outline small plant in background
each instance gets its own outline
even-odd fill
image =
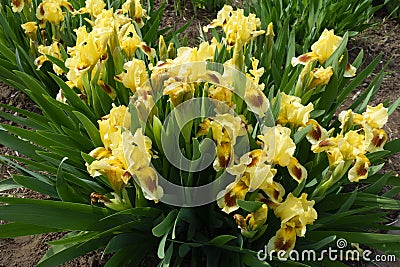
[[[216,13],[219,10],[226,4],[228,5],[231,4],[231,1],[221,0],[212,0],[208,1],[204,0],[190,0],[191,4],[193,8],[193,10],[196,16],[197,16],[197,9],[202,9],[208,12]],[[176,13],[181,17],[182,17],[182,13],[183,7],[187,5],[186,1],[190,2],[187,0],[176,0],[178,1],[173,1],[174,3],[174,8]]]
[[[389,17],[392,17],[398,19],[400,18],[400,1],[396,0],[392,1],[385,1],[386,5],[387,6],[385,6],[388,11],[389,15]]]
[[[370,20],[373,14],[389,1],[385,1],[381,5],[373,6],[373,0],[353,1],[320,1],[322,0],[290,1],[286,0],[282,1],[265,1],[254,0],[250,1],[245,1],[246,6],[246,10],[256,14],[261,20],[264,29],[268,21],[271,21],[277,29],[284,29],[289,26],[295,37],[296,52],[303,53],[318,37],[325,28],[330,29],[334,29],[337,34],[342,35],[346,32],[353,36],[371,26]]]
[[[231,1],[215,0],[209,1],[201,0],[192,0],[193,7],[195,8],[195,13],[197,8],[204,9],[209,12],[216,12],[222,8],[225,4],[228,5],[232,4],[231,3]]]
[[[0,44],[2,80],[24,92],[40,107],[42,115],[5,105],[0,106],[19,115],[15,117],[1,111],[0,116],[26,127],[0,125],[1,143],[27,157],[1,156],[1,161],[14,167],[20,173],[0,183],[1,190],[23,186],[47,195],[51,199],[41,200],[0,197],[0,219],[10,222],[0,226],[0,238],[44,233],[68,231],[67,236],[49,243],[53,246],[37,265],[53,266],[99,248],[111,256],[106,266],[140,265],[146,256],[156,254],[161,265],[256,266],[281,265],[281,254],[265,257],[275,251],[287,256],[293,251],[312,249],[320,253],[341,238],[399,256],[397,248],[398,236],[376,233],[376,229],[398,229],[384,224],[387,211],[400,209],[399,201],[392,199],[400,187],[395,186],[383,195],[378,194],[384,185],[394,185],[396,177],[380,173],[385,158],[399,151],[399,140],[388,141],[383,126],[400,103],[368,105],[378,90],[385,70],[379,72],[362,95],[335,119],[335,115],[350,93],[372,73],[380,60],[379,56],[362,70],[363,52],[349,63],[346,47],[349,35],[345,30],[340,34],[318,23],[318,35],[305,37],[299,41],[302,26],[291,26],[290,20],[275,22],[279,15],[294,18],[256,1],[247,11],[225,5],[203,31],[212,31],[213,39],[192,47],[181,47],[169,29],[158,30],[163,8],[153,14],[151,0],[146,11],[138,0],[107,3],[100,0],[81,3],[46,0],[40,3],[3,4],[0,19],[4,43]],[[360,181],[369,185],[344,193],[344,186]],[[364,7],[366,1],[359,6],[365,19],[371,11]],[[13,26],[19,31],[12,36],[5,37]],[[305,259],[304,264],[312,266],[320,263]],[[16,46],[19,38],[28,50]],[[313,1],[309,7],[321,6],[320,1]],[[308,21],[324,17],[313,14]],[[350,24],[341,21],[346,31]],[[364,20],[353,27],[363,27]],[[296,261],[285,261],[289,264],[298,265]]]

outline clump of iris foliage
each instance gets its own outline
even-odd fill
[[[368,105],[379,89],[386,69],[373,73],[381,58],[377,58],[362,69],[363,51],[350,63],[347,48],[348,36],[364,29],[374,11],[367,1],[326,5],[327,1],[275,1],[275,6],[253,0],[244,10],[225,5],[201,33],[204,41],[195,47],[181,46],[178,36],[188,25],[177,31],[159,28],[165,4],[155,9],[152,1],[143,4],[137,0],[106,2],[99,0],[75,1],[55,0],[0,2],[0,77],[3,82],[26,93],[41,110],[40,114],[6,105],[0,106],[16,115],[1,111],[0,116],[22,126],[0,125],[1,143],[25,156],[1,156],[0,160],[19,171],[11,178],[0,182],[0,191],[23,186],[49,196],[44,200],[0,196],[0,218],[10,223],[0,225],[1,238],[55,232],[69,232],[62,239],[50,242],[51,248],[37,266],[53,266],[100,248],[110,258],[105,266],[140,266],[148,255],[157,255],[161,266],[188,264],[192,266],[257,266],[279,265],[283,263],[275,256],[261,262],[257,257],[259,250],[291,252],[312,249],[318,252],[334,245],[342,237],[358,248],[363,245],[399,256],[398,236],[383,234],[381,230],[398,229],[388,225],[387,212],[400,209],[400,202],[391,198],[400,190],[397,176],[380,172],[387,157],[399,151],[399,140],[389,140],[383,126],[400,102]],[[180,159],[196,160],[200,157],[204,140],[212,141],[215,154],[211,165],[200,171],[183,170],[169,161],[167,148],[161,138],[179,127],[178,116],[165,130],[164,125],[173,111],[197,98],[218,102],[214,115],[197,117],[180,128],[177,151]],[[217,193],[215,201],[196,207],[180,207],[168,204],[166,189],[160,181],[161,177],[177,185],[191,187],[203,185],[218,180],[223,172],[234,178]],[[373,76],[367,89],[348,107],[343,107],[344,100],[369,76]],[[249,151],[240,150],[237,146],[243,138],[248,140]],[[211,32],[212,40],[205,40],[204,32]],[[379,193],[386,184],[392,187],[383,194]],[[325,259],[323,265],[338,264]],[[316,262],[306,261],[302,264],[313,266]],[[284,261],[295,266],[299,262]]]

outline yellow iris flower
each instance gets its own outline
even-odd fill
[[[143,17],[144,18],[148,18],[145,10],[142,8],[140,0],[127,0],[122,6],[122,12],[125,14],[130,14],[128,15],[134,19],[134,20],[138,25],[141,29],[144,25]]]
[[[321,126],[319,124],[316,120],[312,119],[309,119],[306,125],[312,125],[312,127],[306,136],[307,140],[313,145],[319,142],[319,141],[327,139],[329,136],[329,134],[327,130]]]
[[[267,157],[267,161],[273,164],[277,164],[283,167],[287,167],[290,175],[298,182],[300,182],[307,177],[307,172],[305,168],[299,163],[297,159],[293,157],[296,147],[295,143],[293,141],[290,137],[291,130],[278,124],[277,126],[271,127],[264,127],[262,133],[264,134],[257,137],[262,141],[263,145],[263,151]]]
[[[93,161],[87,168],[89,174],[93,177],[100,176],[98,175],[103,175],[107,178],[110,183],[113,190],[117,192],[121,190],[125,180],[129,179],[131,176],[129,172],[124,168],[124,163],[115,157],[112,156]]]
[[[259,68],[258,69],[259,60],[253,57],[251,59],[252,65],[252,69],[249,70],[250,73],[254,78],[253,82],[256,84],[258,84],[261,77],[264,73],[265,72],[263,67]]]
[[[125,71],[115,77],[116,81],[122,82],[125,87],[130,89],[134,94],[138,88],[142,86],[147,82],[148,78],[146,67],[144,61],[134,58],[132,60],[125,63],[123,67]]]
[[[289,224],[285,224],[276,232],[275,236],[270,239],[267,246],[268,250],[268,252],[277,251],[283,251],[290,252],[294,248],[296,241],[296,232],[294,227],[293,227]]]
[[[295,95],[300,97],[304,95],[304,93],[315,88],[319,86],[327,85],[329,83],[330,79],[333,74],[333,68],[331,67],[323,68],[325,67],[314,68],[313,60],[309,60],[305,65],[299,77],[297,82],[295,91]],[[303,99],[304,102],[308,99]]]
[[[293,57],[291,60],[291,64],[293,67],[298,65],[299,64],[306,65],[311,62],[318,60],[318,56],[316,53],[312,52],[308,52],[304,54],[299,56],[300,57]]]
[[[281,97],[280,109],[277,122],[282,125],[290,124],[292,126],[303,126],[307,125],[311,112],[314,108],[312,103],[310,103],[306,106],[302,105],[299,97],[288,95],[282,92]]]
[[[344,161],[343,155],[338,147],[333,147],[326,150],[326,154],[328,158],[330,168],[333,169]]]
[[[237,116],[234,116],[228,113],[224,114],[218,114],[210,123],[210,127],[212,128],[213,138],[216,142],[217,146],[217,156],[214,162],[214,169],[219,170],[222,168],[226,168],[232,165],[234,161],[234,146],[236,142],[237,137],[245,135],[247,132],[244,124],[241,118]]]
[[[106,3],[102,0],[86,0],[85,3],[85,7],[81,8],[75,13],[80,14],[88,13],[94,18],[95,18],[100,14],[101,14],[105,7],[106,7]]]
[[[225,102],[223,103],[230,107],[233,107],[234,103],[232,102],[233,92],[229,89],[223,86],[215,86],[213,85],[208,88],[208,97],[212,99],[214,99],[218,101]]]
[[[152,145],[151,139],[146,136],[142,135],[142,128],[136,130],[135,134],[133,135],[128,131],[124,131],[122,134],[123,144],[122,148],[123,152],[123,156],[125,160],[127,168],[130,174],[136,176],[138,181],[142,187],[144,195],[147,199],[157,201],[163,196],[163,189],[158,184],[158,175],[154,168],[150,166],[152,155],[150,150]]]
[[[344,74],[344,77],[354,77],[356,74],[357,69],[352,65],[349,63],[347,63],[346,66]]]
[[[168,95],[170,98],[170,100],[174,106],[175,107],[187,100],[193,98],[194,93],[195,89],[193,84],[182,82],[177,81],[173,78],[171,78],[164,82],[165,86],[166,85],[163,91],[163,95]]]
[[[383,147],[386,143],[388,139],[386,132],[382,129],[372,128],[368,127],[364,127],[366,140],[369,145],[368,146],[367,151],[372,153],[373,152],[379,151],[383,150]]]
[[[388,109],[384,107],[382,103],[378,104],[380,105],[374,107],[372,106],[367,105],[366,111],[362,114],[363,117],[368,125],[369,125],[373,128],[382,128],[386,123],[388,119]]]
[[[226,37],[226,42],[229,47],[233,47],[237,43],[246,44],[252,39],[266,32],[262,30],[259,30],[261,25],[260,19],[255,16],[256,15],[251,13],[247,16],[244,15],[244,10],[238,8],[235,12],[231,6],[226,5],[217,13],[217,18],[213,20],[210,24],[203,28],[206,33],[211,28],[222,27],[225,33]]]
[[[232,160],[234,156],[234,150],[232,145],[229,141],[227,142],[222,142],[217,144],[216,149],[216,158],[214,162],[213,166],[215,170],[218,170],[229,167],[232,163]]]
[[[273,238],[268,242],[268,251],[277,251],[282,250],[288,252],[293,249],[296,241],[296,236],[304,237],[306,232],[306,225],[311,224],[317,219],[317,212],[313,207],[316,201],[307,201],[307,194],[303,193],[299,198],[293,196],[290,192],[285,201],[277,205],[274,209],[275,215],[281,219],[281,227]]]
[[[333,68],[331,67],[327,67],[326,69],[322,67],[318,68],[315,68],[311,73],[312,78],[310,82],[311,82],[308,88],[316,88],[314,87],[325,85],[329,83],[330,79],[333,74]]]
[[[41,55],[40,56],[36,58],[34,62],[38,69],[40,69],[43,63],[50,60],[45,56],[48,55],[58,59],[62,60],[62,57],[60,49],[60,44],[56,41],[55,41],[49,46],[45,46],[41,45],[38,47],[38,51]],[[64,72],[60,67],[55,64],[53,64],[53,68],[54,72],[58,75],[62,75]]]
[[[278,205],[278,207],[274,211],[275,215],[281,219],[281,225],[283,225],[290,222],[294,222],[295,229],[298,236],[304,236],[306,232],[306,224],[312,224],[317,218],[317,212],[313,207],[315,203],[315,200],[307,201],[307,194],[303,193],[299,198],[293,196],[292,193],[289,193],[285,201]]]
[[[387,134],[382,128],[388,120],[387,108],[384,108],[382,104],[375,107],[367,106],[367,110],[362,114],[363,115],[352,112],[352,110],[342,111],[339,115],[339,120],[341,123],[342,133],[347,131],[353,127],[356,127],[364,131],[365,144],[367,152],[373,152],[382,150],[387,140]]]
[[[264,204],[255,212],[250,214],[248,221],[248,224],[249,230],[253,230],[252,231],[256,230],[264,224],[265,224],[266,220],[267,220],[268,208],[266,204]]]
[[[144,196],[148,199],[157,202],[163,195],[163,189],[158,184],[158,175],[154,168],[150,166],[152,155],[151,149],[152,145],[151,139],[143,135],[140,127],[133,135],[130,131],[130,114],[125,106],[115,107],[114,105],[109,115],[103,117],[99,124],[99,128],[100,134],[104,147],[97,148],[90,152],[90,155],[96,159],[91,164],[87,164],[88,171],[93,177],[104,175],[109,181],[115,191],[120,191],[124,184],[128,184],[132,176],[136,177],[138,182],[143,190]]]
[[[312,145],[312,152],[317,153],[325,151],[329,161],[329,165],[334,174],[341,168],[345,165],[353,164],[348,173],[348,177],[351,182],[357,182],[368,177],[368,170],[370,163],[368,159],[365,155],[368,152],[374,152],[382,150],[387,140],[387,134],[382,128],[387,121],[387,109],[381,104],[375,107],[367,106],[367,110],[361,115],[353,112],[352,110],[342,111],[338,117],[341,124],[340,128],[342,129],[341,133],[335,137],[322,138],[322,140],[309,140]],[[340,179],[347,169],[340,171]]]
[[[351,130],[346,133],[344,137],[339,137],[338,142],[338,147],[343,156],[344,160],[354,160],[357,156],[361,154],[365,154],[367,149],[365,140],[365,136],[355,131]]]
[[[130,120],[130,114],[125,106],[121,106],[117,107],[113,106],[111,110],[109,115],[103,117],[102,120],[98,121],[99,125],[99,131],[101,139],[105,149],[111,151],[113,157],[120,161],[124,167],[122,168],[127,171],[127,166],[126,162],[122,153],[122,146],[123,142],[122,129],[124,128],[129,132]],[[120,179],[123,179],[123,182],[127,183],[130,177],[125,175]]]
[[[361,155],[356,156],[356,159],[353,167],[349,170],[348,175],[348,179],[352,182],[358,182],[359,180],[366,179],[368,176],[368,169],[370,165],[370,161],[369,160],[366,156],[361,154]]]
[[[329,30],[325,29],[321,35],[318,41],[314,43],[311,47],[312,52],[308,52],[298,57],[292,57],[291,62],[292,66],[295,66],[299,64],[306,65],[318,60],[320,64],[323,64],[335,51],[339,46],[343,38],[334,34],[334,30]],[[316,83],[321,83],[323,84],[329,82],[329,77],[330,79],[332,69],[315,69],[313,74],[316,79]],[[345,67],[344,77],[354,77],[357,69],[349,63]],[[339,62],[342,60],[340,58]]]
[[[146,45],[146,43],[142,42],[142,41],[137,33],[135,28],[133,24],[129,23],[122,26],[118,34],[118,38],[120,43],[120,46],[125,53],[127,54],[128,58],[132,58],[136,52],[137,48],[140,48],[148,57],[153,58],[155,57],[155,50]]]
[[[62,21],[64,20],[64,14],[62,11],[61,7],[66,7],[69,11],[74,12],[72,5],[68,2],[64,0],[43,0],[38,6],[36,12],[36,16],[39,21],[41,21],[40,28],[44,28],[46,21],[48,21],[52,24],[57,25]]]
[[[239,164],[228,167],[227,170],[230,174],[235,175],[239,178],[243,176],[243,175],[247,175],[249,179],[249,183],[248,187],[250,192],[254,191],[262,187],[268,187],[269,184],[273,183],[273,178],[277,171],[271,167],[271,165],[266,164],[267,158],[262,149],[256,149],[243,155],[240,159]]]
[[[287,168],[291,177],[300,183],[301,181],[307,177],[307,171],[304,166],[301,165],[295,157],[291,157],[288,165]]]
[[[106,48],[110,32],[105,30],[103,31],[98,31],[94,28],[92,32],[88,33],[85,26],[83,26],[75,30],[77,37],[76,44],[73,48],[68,48],[68,54],[71,56],[65,60],[65,65],[69,70],[67,74],[67,78],[72,85],[77,87],[83,91],[82,80],[83,75],[90,69],[95,67],[95,65],[100,61],[107,60],[107,52]]]
[[[319,62],[322,64],[331,56],[338,47],[342,41],[343,38],[334,34],[334,30],[329,30],[325,29],[321,35],[317,42],[314,43],[311,47],[312,52],[314,52],[318,57]]]
[[[21,24],[21,28],[23,29],[25,34],[27,34],[30,38],[31,39],[35,39],[34,36],[36,35],[38,28],[37,23],[35,22],[26,22],[28,23]]]
[[[288,166],[291,158],[295,152],[296,146],[292,139],[290,137],[291,129],[279,125],[272,127],[264,127],[262,133],[264,134],[257,137],[263,142],[263,149],[267,157],[267,161],[284,167]]]
[[[134,103],[135,106],[138,112],[138,116],[141,121],[144,122],[148,122],[148,121],[152,122],[153,115],[157,115],[158,111],[152,96],[150,92],[146,90],[142,90],[142,88],[138,88],[140,89],[136,91],[135,96],[137,96],[137,98]]]
[[[18,13],[22,11],[25,6],[29,7],[31,4],[31,0],[12,0],[11,3],[12,7],[12,11]]]
[[[224,114],[217,114],[215,118],[211,121],[210,125],[212,128],[213,134],[213,138],[217,143],[217,144],[228,141],[234,145],[235,145],[237,137],[247,134],[245,126],[241,118],[228,113]]]
[[[285,190],[283,186],[279,183],[274,181],[271,182],[273,183],[267,183],[268,179],[266,179],[264,183],[260,187],[260,189],[268,196],[268,200],[263,197],[259,198],[258,200],[262,202],[266,203],[273,208],[276,204],[281,203],[285,194]],[[271,174],[275,175],[277,171],[276,169],[271,169]]]
[[[241,199],[239,200],[244,200],[246,195],[249,190],[249,189],[245,181],[244,180],[246,179],[242,179],[237,182],[234,182],[228,185],[226,190],[222,191],[219,195],[217,202],[218,205],[222,210],[223,211],[228,214],[238,209],[239,209],[239,207],[236,202],[236,200]],[[222,192],[222,197],[221,195]]]

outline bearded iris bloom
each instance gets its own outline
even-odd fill
[[[343,38],[334,34],[334,30],[329,30],[325,29],[318,40],[311,47],[311,52],[308,52],[298,57],[294,57],[290,60],[293,67],[299,64],[306,66],[313,62],[317,61],[321,64],[324,64],[328,58],[332,55],[342,42]],[[314,85],[311,80],[310,82],[309,88],[314,88],[315,86],[327,84],[329,80],[332,75],[332,67],[325,68],[314,69],[311,74],[314,79]],[[345,68],[344,77],[354,77],[357,69],[349,63],[347,63]],[[342,59],[342,56],[339,61],[339,63]]]
[[[150,200],[154,200],[156,203],[163,195],[163,189],[158,184],[158,175],[155,169],[150,165],[152,156],[151,150],[152,143],[150,138],[142,134],[142,129],[138,128],[133,136],[130,131],[126,131],[123,133],[122,154],[126,162],[127,169],[131,175],[136,176],[137,180],[141,187],[145,197]]]
[[[255,16],[255,14],[250,14],[247,16],[244,15],[244,11],[241,9],[235,10],[230,6],[225,5],[217,14],[217,18],[212,21],[209,25],[203,28],[204,32],[208,32],[210,28],[222,27],[226,35],[226,39],[225,40],[228,47],[233,47],[237,43],[245,44],[249,42],[256,37],[260,35],[265,33],[265,31],[260,29],[261,24],[260,19]]]
[[[368,169],[370,165],[370,161],[369,160],[365,155],[362,154],[357,156],[353,167],[349,170],[348,175],[348,179],[352,182],[358,182],[359,180],[366,179],[368,176]]]
[[[49,55],[55,58],[62,60],[62,57],[60,49],[61,44],[60,44],[56,41],[49,46],[45,46],[41,45],[37,48],[39,53],[41,54],[40,56],[36,58],[34,62],[38,69],[40,69],[44,63],[45,62],[50,60],[45,55]],[[55,64],[53,64],[53,68],[54,72],[58,75],[62,75],[65,71]]]
[[[115,191],[120,192],[124,185],[128,184],[132,177],[136,177],[137,181],[143,189],[144,196],[150,200],[158,201],[163,195],[163,190],[158,184],[158,174],[150,165],[152,156],[151,149],[152,143],[149,137],[143,135],[140,127],[133,135],[130,131],[130,114],[125,106],[114,107],[111,110],[109,115],[105,116],[99,123],[99,128],[100,136],[104,146],[97,148],[90,152],[90,155],[96,159],[91,163],[87,165],[88,171],[93,177],[104,175],[108,180]]]
[[[95,18],[100,14],[101,14],[104,9],[106,6],[106,5],[103,0],[86,0],[85,3],[85,7],[81,8],[75,13],[80,14],[88,13],[94,18]]]
[[[383,147],[386,143],[388,139],[386,132],[382,129],[373,128],[365,127],[366,140],[369,145],[367,149],[367,151],[371,153],[374,152],[383,150]]]
[[[358,132],[352,130],[348,132],[347,132],[344,137],[339,137],[338,142],[338,147],[340,150],[343,156],[344,160],[353,160],[355,159],[357,155],[366,153],[366,144],[364,135],[358,133]]]
[[[148,79],[146,68],[144,61],[137,59],[133,58],[132,60],[125,63],[123,67],[125,71],[115,77],[116,81],[122,82],[125,87],[130,89],[134,94],[138,88],[144,85],[144,84]]]
[[[273,182],[273,178],[276,172],[270,165],[266,164],[267,158],[263,151],[261,149],[257,149],[243,155],[240,159],[239,164],[226,168],[230,174],[238,176],[238,178],[246,174],[249,179],[249,191],[251,192],[256,190],[262,187],[268,187],[264,184],[270,184]]]
[[[384,107],[382,103],[378,104],[380,105],[374,107],[372,106],[367,105],[366,111],[362,113],[363,119],[364,117],[365,122],[373,128],[382,128],[386,123],[388,119],[388,109]]]
[[[131,176],[129,172],[124,168],[124,164],[118,159],[112,156],[104,158],[95,160],[91,164],[87,166],[88,172],[91,176],[96,177],[100,175],[105,176],[111,185],[112,189],[117,192],[120,192],[125,181],[129,180]],[[93,156],[93,153],[88,154]]]
[[[263,150],[267,157],[267,161],[273,164],[277,164],[283,167],[287,167],[292,178],[298,182],[300,182],[307,177],[307,172],[305,168],[293,157],[296,147],[295,143],[293,141],[290,137],[291,129],[278,125],[274,127],[265,127],[262,132],[265,135],[259,135],[258,137],[263,143]]]
[[[164,263],[199,260],[196,253],[207,253],[207,263],[219,261],[219,265],[226,265],[224,256],[214,258],[207,248],[212,246],[235,246],[246,249],[227,261],[255,265],[253,249],[268,242],[268,250],[282,250],[288,253],[295,248],[306,248],[317,236],[325,239],[318,244],[327,246],[333,235],[326,231],[332,224],[336,230],[347,225],[345,217],[338,226],[332,221],[338,213],[353,214],[359,206],[373,206],[377,199],[361,195],[346,201],[348,195],[340,191],[342,183],[363,181],[379,169],[380,165],[371,167],[385,152],[367,154],[383,150],[388,137],[384,129],[389,110],[382,105],[369,107],[358,114],[350,110],[339,114],[339,124],[336,119],[336,109],[352,88],[372,72],[373,63],[354,81],[338,76],[353,77],[357,70],[346,62],[347,55],[342,38],[326,29],[307,54],[292,59],[292,65],[305,64],[304,69],[292,68],[281,52],[298,50],[296,31],[278,22],[276,43],[271,17],[262,10],[255,10],[264,16],[260,19],[247,11],[225,6],[205,30],[213,28],[213,39],[192,47],[180,47],[174,31],[156,28],[165,5],[157,11],[152,10],[152,0],[143,9],[139,0],[113,1],[85,0],[85,6],[71,13],[63,0],[43,0],[38,11],[42,21],[22,24],[25,35],[15,34],[26,39],[16,51],[20,53],[29,41],[39,68],[48,58],[63,68],[53,70],[58,74],[68,73],[61,77],[52,76],[61,88],[56,98],[66,104],[58,103],[38,89],[48,82],[41,73],[37,73],[40,83],[29,84],[22,75],[11,84],[23,85],[43,109],[43,115],[14,120],[38,129],[36,141],[49,132],[49,138],[41,141],[36,159],[50,160],[50,182],[37,188],[61,200],[57,204],[48,206],[49,201],[27,201],[50,207],[79,211],[83,217],[94,215],[77,228],[65,242],[86,241],[85,236],[92,237],[99,226],[107,236],[90,240],[116,254],[112,259],[133,263],[142,261],[131,245],[123,241],[122,247],[129,255],[111,249],[122,240],[151,250],[161,240],[157,254]],[[12,141],[35,143],[35,132],[18,131],[5,124],[1,135],[11,135]],[[8,24],[32,17],[36,10],[29,10],[28,0],[21,2],[13,1],[13,9],[24,11]],[[17,65],[21,71],[30,65],[15,59],[5,47],[3,61],[5,67]],[[59,171],[64,171],[68,190],[59,190]],[[86,169],[95,181],[88,181],[82,172],[82,158],[87,162]],[[71,161],[63,166],[54,164],[65,153]],[[88,202],[88,197],[94,207],[62,202],[71,201]],[[367,89],[371,95],[379,84],[379,77]],[[57,136],[64,136],[66,144],[54,141]],[[72,37],[68,27],[79,25]],[[189,242],[189,246],[177,246],[175,241]],[[2,201],[9,199],[11,210],[17,201],[2,197]],[[194,255],[180,255],[193,247]],[[363,57],[361,52],[355,62],[360,65]],[[185,189],[171,191],[171,184]],[[145,9],[155,16],[149,21]],[[57,229],[57,225],[46,225],[45,229]],[[48,190],[55,180],[57,190]],[[351,231],[364,230],[358,224]],[[14,77],[13,72],[5,71],[4,75]],[[79,244],[70,248],[79,253]],[[385,200],[389,209],[395,203]],[[357,109],[366,107],[366,99]],[[101,225],[89,223],[100,219]],[[27,146],[21,146],[21,152],[27,151]],[[394,149],[392,142],[385,149]],[[142,231],[150,233],[148,240]],[[359,215],[369,211],[362,208]],[[309,199],[303,192],[312,193]],[[309,233],[316,228],[324,230]],[[5,39],[15,38],[13,33]],[[10,8],[5,6],[5,16]],[[317,217],[322,217],[315,227]],[[339,46],[344,55],[338,54]]]
[[[319,142],[319,141],[327,139],[329,136],[328,132],[326,129],[319,125],[319,124],[316,120],[312,119],[309,119],[306,126],[311,125],[312,127],[306,136],[307,140],[313,145]]]
[[[187,100],[193,98],[194,92],[194,88],[192,84],[188,84],[183,82],[176,81],[175,79],[171,78],[164,83],[167,85],[164,89],[163,94],[169,96],[170,100],[174,106],[175,107]]]
[[[314,43],[311,47],[312,52],[314,52],[318,57],[319,62],[322,64],[329,58],[338,47],[342,41],[342,37],[337,36],[334,34],[334,30],[329,30],[325,29],[321,35],[317,42]]]
[[[290,129],[282,126],[278,125],[274,127],[265,127],[262,132],[264,134],[257,137],[263,142],[263,149],[268,158],[267,157],[268,162],[272,162],[273,164],[277,164],[285,168],[289,163],[291,158],[295,152],[296,146],[292,139],[290,137]]]
[[[214,162],[214,169],[219,170],[233,165],[234,159],[234,146],[238,137],[243,136],[247,134],[246,126],[242,120],[239,116],[234,116],[228,113],[224,114],[217,114],[214,118],[210,118],[206,119],[200,124],[196,136],[206,135],[212,128],[213,140],[217,143],[216,152],[217,156]]]
[[[333,68],[331,67],[326,68],[320,67],[321,68],[316,68],[311,72],[311,76],[310,83],[307,87],[311,89],[316,87],[319,86],[326,85],[329,83],[330,79],[333,74]]]
[[[44,0],[43,2],[38,5],[36,12],[36,16],[39,21],[41,21],[40,26],[42,28],[44,28],[47,21],[54,25],[57,25],[64,20],[64,14],[61,8],[63,7],[67,8],[70,12],[74,12],[74,9],[72,5],[68,2],[64,0]]]
[[[32,21],[33,22],[29,22],[22,24],[21,23],[21,27],[24,31],[24,33],[28,35],[31,40],[35,40],[36,39],[36,35],[38,28],[37,23]]]
[[[310,116],[310,112],[314,109],[312,102],[305,106],[301,104],[301,98],[294,96],[288,95],[283,92],[282,91],[281,96],[280,109],[277,121],[279,123],[282,125],[288,124],[292,126],[305,126],[308,122]]]
[[[143,18],[148,18],[146,12],[141,5],[140,0],[127,0],[122,6],[122,12],[125,14],[129,14],[134,20],[138,25],[141,29],[144,25],[144,21]]]
[[[325,29],[321,35],[317,42],[314,43],[311,47],[311,52],[302,55],[297,58],[292,58],[292,65],[295,66],[299,64],[307,65],[306,64],[311,61],[318,60],[322,64],[331,56],[338,47],[342,41],[342,37],[334,35],[334,30],[329,30]]]
[[[228,185],[226,190],[221,192],[219,195],[217,203],[218,205],[222,210],[223,211],[228,214],[238,209],[239,209],[239,207],[236,202],[239,198],[239,200],[244,200],[246,195],[249,190],[248,184],[248,180],[247,182],[245,176],[244,179],[239,180],[238,182],[234,182]]]
[[[285,201],[275,207],[274,212],[277,217],[281,219],[281,228],[277,231],[275,236],[268,242],[268,251],[277,251],[281,250],[289,252],[293,249],[296,241],[296,236],[304,237],[306,232],[306,225],[311,224],[317,219],[317,212],[313,207],[316,201],[307,201],[307,194],[303,193],[299,198],[293,196],[290,192]]]
[[[229,89],[223,86],[210,86],[208,90],[208,96],[209,98],[217,100],[224,103],[225,104],[230,107],[233,107],[234,104],[232,100],[233,94],[233,92]]]

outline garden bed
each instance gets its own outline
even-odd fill
[[[355,57],[362,48],[368,63],[374,59],[379,53],[383,54],[382,60],[379,65],[382,67],[388,60],[392,60],[387,69],[388,74],[384,78],[381,88],[373,102],[374,105],[389,99],[391,103],[397,99],[400,95],[400,36],[397,34],[400,30],[400,25],[398,21],[385,18],[385,14],[381,14],[374,18],[376,25],[356,37],[351,39],[348,46],[349,47],[350,57]],[[0,266],[8,267],[15,266],[21,267],[30,266],[34,263],[38,262],[48,248],[45,242],[57,239],[63,236],[63,234],[49,234],[8,239],[0,239]],[[15,90],[0,83],[0,101],[1,103],[25,109],[35,112],[39,112],[34,103],[27,98],[23,93]],[[181,26],[190,18],[194,16],[191,8],[184,8],[183,17],[177,17],[176,12],[172,6],[168,6],[164,16],[168,19],[163,20],[164,26],[172,25],[177,28]],[[206,25],[216,14],[207,14],[203,11],[199,11],[198,16],[187,30],[186,35],[190,44],[195,44],[194,36],[197,36],[198,25]],[[64,264],[63,266],[102,266],[105,262],[101,257],[100,252],[89,254]],[[398,108],[389,118],[388,122],[384,128],[388,135],[388,140],[393,140],[400,137],[398,122],[400,121],[400,111]],[[23,198],[47,198],[28,189],[15,189],[0,193],[3,195],[7,195],[17,196]],[[397,154],[389,158],[383,170],[386,171],[392,171],[397,177],[400,172],[400,155]],[[0,173],[2,178],[9,178],[15,172],[10,168],[3,165]],[[368,80],[366,80],[362,87],[358,87],[352,97],[355,99],[368,85]],[[13,155],[15,152],[5,147],[0,147],[0,155]],[[399,220],[399,211],[390,213],[392,220]],[[0,119],[0,123],[10,123],[10,122]],[[400,195],[394,198],[400,199]],[[348,100],[350,104],[353,100]],[[177,20],[182,22],[175,23]]]

